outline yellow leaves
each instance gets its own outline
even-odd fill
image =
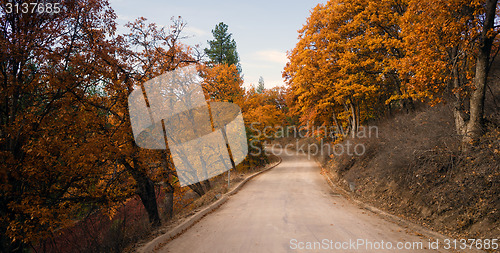
[[[410,0],[408,4],[408,9],[402,18],[401,27],[407,56],[400,61],[402,65],[398,68],[407,88],[413,90],[417,96],[428,99],[432,103],[436,103],[441,100],[443,91],[453,77],[452,73],[454,69],[463,75],[459,77],[463,83],[467,83],[470,78],[470,72],[475,61],[469,58],[473,55],[473,41],[477,36],[478,28],[474,11],[480,6],[469,1],[456,0],[422,1],[418,0]]]
[[[333,0],[325,4],[316,7],[301,30],[300,39],[296,46],[288,56],[290,61],[285,67],[283,75],[291,89],[294,106],[298,108],[293,111],[309,111],[313,117],[325,117],[319,112],[327,112],[333,110],[337,110],[354,101],[368,102],[377,99],[382,90],[390,93],[382,95],[389,97],[397,93],[399,89],[395,70],[399,61],[393,60],[402,57],[403,51],[399,25],[403,7],[397,5],[392,1],[379,1],[357,0],[353,1]],[[326,103],[333,103],[328,108]]]
[[[244,92],[242,87],[243,81],[239,74],[238,70],[236,65],[219,64],[212,67],[204,66],[200,66],[199,70],[203,79],[202,86],[205,93],[209,96],[208,99],[212,101],[225,101],[233,102],[239,104],[243,98]]]

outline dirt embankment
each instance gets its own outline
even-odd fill
[[[333,181],[352,193],[358,199],[393,214],[458,239],[466,238],[487,239],[499,238],[500,233],[499,210],[500,202],[500,126],[494,122],[490,122],[487,133],[482,139],[480,145],[466,152],[460,151],[460,138],[455,135],[453,118],[449,106],[438,106],[411,113],[399,115],[391,119],[372,124],[379,132],[360,138],[347,138],[333,150],[326,147],[315,156],[326,170]],[[317,139],[305,138],[298,141],[306,150],[311,146],[321,146]],[[281,143],[297,143],[295,139],[280,140]],[[352,152],[346,151],[348,141]],[[357,144],[358,155],[353,151]],[[345,152],[340,152],[341,145]]]

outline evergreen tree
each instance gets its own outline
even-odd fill
[[[241,73],[241,67],[239,61],[239,57],[236,48],[236,43],[232,37],[232,33],[228,33],[228,26],[222,22],[218,23],[212,31],[214,39],[209,41],[209,48],[205,48],[205,52],[210,59],[209,64],[213,65],[217,64],[221,64],[236,65],[239,73]]]

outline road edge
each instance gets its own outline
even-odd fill
[[[235,188],[228,192],[224,194],[221,198],[195,214],[188,218],[183,222],[179,225],[171,230],[157,237],[138,249],[137,252],[142,253],[156,252],[162,248],[172,239],[180,235],[204,217],[218,208],[227,201],[229,197],[237,193],[249,180],[274,168],[282,163],[282,158],[278,156],[279,160],[276,164],[270,166],[270,167],[263,170],[255,173],[249,176],[239,183]]]
[[[394,215],[388,213],[375,207],[358,200],[350,193],[341,187],[334,183],[330,178],[327,171],[322,167],[320,163],[316,161],[321,169],[322,174],[326,179],[328,184],[333,191],[333,189],[337,190],[338,189],[342,192],[340,193],[347,201],[351,201],[360,207],[377,215],[386,220],[396,224],[403,227],[410,229],[419,234],[427,238],[438,239],[442,242],[446,239],[451,240],[455,240],[450,237],[417,224],[407,220]],[[476,249],[467,249],[466,253],[467,252],[487,252],[482,250]],[[454,249],[451,249],[444,252],[465,252]],[[441,249],[438,249],[438,252],[441,252]]]

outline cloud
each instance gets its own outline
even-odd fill
[[[256,56],[260,59],[259,60],[276,63],[281,63],[279,64],[285,65],[287,61],[286,53],[284,52],[279,51],[275,50],[262,50],[256,52]]]
[[[186,35],[194,35],[198,37],[200,37],[204,36],[208,34],[208,32],[204,30],[191,26],[186,26],[183,31]]]
[[[265,88],[271,88],[275,86],[279,86],[284,85],[281,75],[281,71],[288,60],[285,53],[278,50],[259,50],[249,54],[241,54],[241,63],[244,75],[244,79],[245,87],[250,87],[250,85],[256,85],[260,76],[264,78]]]

